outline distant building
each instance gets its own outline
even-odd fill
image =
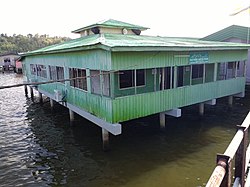
[[[215,104],[217,98],[228,96],[244,96],[245,88],[245,65],[249,46],[244,44],[208,41],[195,39],[146,36],[140,35],[142,31],[148,28],[113,20],[107,20],[73,31],[75,33],[79,33],[81,37],[70,41],[29,52],[23,55],[22,60],[27,82],[38,82],[62,79],[72,79],[71,81],[49,84],[37,85],[38,92],[60,103],[69,109],[70,115],[74,112],[93,122],[102,128],[104,142],[109,131],[115,135],[121,134],[121,122],[154,114],[160,113],[160,125],[165,126],[165,115],[180,116],[182,107],[200,103],[200,113],[204,108],[204,104]]]
[[[214,41],[228,42],[245,43],[250,43],[250,37],[249,28],[247,27],[236,25],[232,25],[230,26],[225,28],[207,36],[203,38],[201,38],[201,40]],[[248,52],[247,71],[246,76],[246,80],[249,85],[250,81],[250,51]]]
[[[18,54],[14,52],[9,52],[11,53],[6,53],[0,54],[0,66],[3,67],[4,70],[11,70],[9,69],[13,70],[16,66],[16,60],[21,56],[19,55]]]

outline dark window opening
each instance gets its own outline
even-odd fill
[[[119,71],[119,83],[120,89],[135,87],[135,70],[125,70],[123,71]],[[145,70],[141,69],[140,70],[136,70],[136,86],[144,86],[145,84]]]
[[[161,79],[160,86],[161,84],[160,88],[161,90],[166,89],[170,89],[172,87],[171,82],[171,80],[173,85],[174,72],[174,68],[172,68],[172,81],[171,78],[171,67],[166,67],[162,69],[161,70]]]
[[[133,87],[134,85],[134,71],[132,70],[127,70],[123,71],[119,71],[119,77],[120,89]]]
[[[141,86],[145,85],[145,71],[143,70],[136,70],[136,86]]]
[[[192,79],[196,79],[203,78],[203,72],[204,74],[203,70],[203,66],[205,65],[201,64],[198,64],[200,65],[192,65]]]
[[[177,68],[177,87],[182,87],[184,84],[184,67],[182,66],[178,67]]]

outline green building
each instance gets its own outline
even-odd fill
[[[200,103],[200,112],[203,113],[204,104],[216,104],[216,99],[227,96],[244,96],[245,88],[245,76],[248,45],[244,44],[203,41],[196,39],[147,36],[141,35],[141,32],[149,28],[113,20],[107,20],[73,31],[82,37],[70,41],[26,53],[22,58],[26,78],[28,82],[39,82],[62,79],[71,79],[71,81],[59,82],[37,86],[38,92],[50,98],[52,104],[55,100],[69,109],[71,118],[74,112],[93,122],[102,128],[104,143],[108,141],[109,132],[115,135],[121,134],[121,122],[159,113],[161,126],[165,126],[165,115],[181,116],[181,107]]]

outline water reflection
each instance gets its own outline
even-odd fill
[[[223,153],[228,144],[235,133],[236,125],[241,123],[247,113],[249,102],[249,94],[243,99],[237,99],[232,110],[228,109],[226,98],[219,100],[216,106],[205,106],[205,116],[201,118],[198,115],[198,106],[183,108],[183,117],[177,118],[167,117],[167,128],[164,132],[159,130],[159,123],[158,116],[154,115],[146,118],[131,121],[123,124],[123,134],[115,137],[111,136],[112,152],[102,152],[101,135],[100,128],[78,116],[73,126],[69,123],[68,111],[60,105],[55,105],[55,109],[51,111],[48,100],[44,98],[46,102],[41,106],[36,99],[32,102],[29,98],[25,98],[23,87],[6,90],[0,90],[0,106],[1,110],[0,117],[0,186],[87,186],[91,187],[102,186],[122,186],[126,187],[169,186],[173,187],[186,186],[204,186],[214,167],[216,153]],[[9,84],[21,82],[23,78],[11,74],[7,75],[0,75],[0,85],[6,84],[7,79]]]

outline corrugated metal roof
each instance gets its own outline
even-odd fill
[[[248,29],[250,28],[246,27],[237,25],[232,25],[230,26],[225,28],[214,33],[203,38],[201,38],[201,40],[218,41],[224,41],[230,38],[236,38],[241,39],[247,41]]]
[[[101,48],[106,50],[115,51],[157,51],[161,50],[166,51],[174,51],[197,50],[205,50],[240,49],[246,49],[250,48],[250,45],[237,43],[221,42],[217,42],[205,41],[196,39],[178,38],[165,37],[147,36],[130,35],[110,34],[100,34],[96,35],[91,35],[84,37],[68,41],[63,43],[50,46],[40,49],[26,53],[24,56],[39,54],[54,53],[61,52],[74,51],[85,50],[95,48]]]
[[[117,28],[122,28],[133,29],[146,30],[149,28],[141,26],[128,23],[124,22],[111,19],[107,19],[109,20],[104,20],[88,26],[72,31],[74,33],[78,33],[84,30],[85,30],[96,27],[100,27]]]

